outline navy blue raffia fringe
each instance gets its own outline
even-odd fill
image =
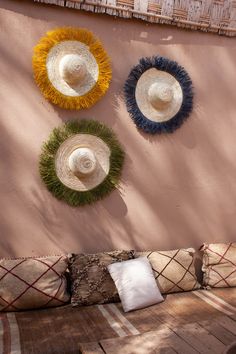
[[[155,134],[158,133],[171,133],[181,126],[184,121],[185,121],[192,111],[193,103],[193,91],[192,82],[188,74],[183,67],[182,67],[176,62],[160,56],[156,56],[152,57],[148,57],[140,59],[139,64],[133,67],[124,86],[125,100],[128,112],[138,128],[142,129],[147,133]],[[163,122],[155,122],[150,120],[142,114],[136,102],[135,95],[136,85],[141,75],[147,70],[153,68],[170,73],[178,81],[182,89],[183,95],[183,101],[180,109],[177,114],[167,121]]]

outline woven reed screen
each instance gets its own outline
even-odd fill
[[[127,18],[140,18],[148,22],[172,24],[175,25],[208,32],[209,31],[223,35],[232,36],[236,36],[236,0],[67,0],[34,0],[34,1],[70,7],[98,13],[105,13],[116,16]]]

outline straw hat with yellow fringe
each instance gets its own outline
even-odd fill
[[[111,129],[110,129],[100,122],[92,120],[82,120],[78,121],[69,121],[61,127],[54,129],[48,141],[44,144],[40,158],[39,168],[41,177],[50,192],[56,197],[64,201],[73,206],[89,204],[98,200],[109,194],[112,190],[118,186],[124,159],[124,152]]]
[[[58,28],[48,32],[39,42],[35,47],[32,61],[35,81],[45,97],[53,103],[60,106],[61,108],[78,110],[82,108],[88,108],[95,104],[105,93],[108,89],[111,78],[111,70],[110,61],[100,41],[91,32],[86,29],[66,27],[64,28]]]

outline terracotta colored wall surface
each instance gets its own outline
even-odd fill
[[[159,249],[168,249],[177,247],[198,246],[205,241],[215,242],[235,240],[236,230],[236,96],[235,90],[236,76],[236,40],[205,33],[186,31],[171,27],[147,24],[140,21],[128,21],[107,16],[90,14],[63,8],[37,4],[32,1],[0,0],[0,76],[0,193],[1,198],[0,221],[0,256],[40,255],[65,252],[109,250],[114,248]],[[53,128],[69,119],[82,117],[100,120],[113,128],[127,152],[121,192],[116,191],[104,200],[93,205],[81,208],[72,208],[52,197],[41,182],[38,172],[38,162],[41,146]],[[60,109],[45,101],[33,80],[31,65],[32,48],[48,29],[66,25],[87,27],[100,38],[112,59],[113,77],[111,86],[105,97],[88,111],[71,112]],[[122,95],[122,87],[132,65],[136,64],[140,57],[161,54],[177,61],[186,68],[192,78],[195,88],[195,100],[194,111],[189,120],[172,135],[152,136],[139,132],[127,114]]]

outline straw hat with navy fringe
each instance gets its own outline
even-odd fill
[[[192,111],[193,97],[192,82],[187,72],[179,65],[175,62],[163,57],[156,56],[149,58],[142,58],[139,63],[132,69],[124,86],[125,98],[127,109],[130,115],[137,127],[143,130],[147,133],[155,134],[156,133],[170,133],[179,127],[185,121]]]

